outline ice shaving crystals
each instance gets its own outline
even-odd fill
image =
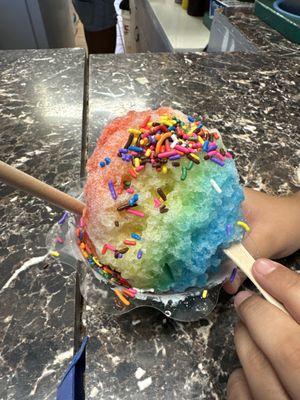
[[[99,265],[116,283],[120,279],[127,285],[145,289],[150,288],[160,291],[172,289],[180,291],[192,286],[202,286],[206,284],[208,275],[218,270],[222,257],[222,249],[230,245],[232,241],[241,239],[244,227],[236,222],[242,218],[240,206],[243,196],[234,162],[231,153],[226,150],[218,131],[210,131],[204,127],[202,117],[195,115],[187,117],[180,112],[167,108],[161,108],[155,111],[129,112],[125,117],[115,119],[104,130],[98,141],[97,146],[87,165],[88,177],[84,192],[87,208],[84,218],[85,223],[84,234]],[[91,265],[95,264],[94,258],[89,257]]]

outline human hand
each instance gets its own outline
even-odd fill
[[[290,196],[274,197],[245,187],[245,200],[243,204],[244,215],[251,229],[250,234],[244,239],[243,243],[246,248],[255,258],[261,257],[277,259],[290,255],[300,248],[300,192]],[[245,280],[245,276],[239,269],[235,279],[231,284],[228,280],[224,285],[224,290],[231,294],[236,293],[241,284]]]
[[[290,315],[285,313],[256,294],[245,291],[239,292],[235,297],[235,304],[236,310],[241,320],[238,324],[235,331],[235,346],[243,369],[234,370],[229,379],[227,389],[227,400],[283,400],[291,399],[300,400],[300,276],[296,273],[275,262],[261,258],[255,262],[252,269],[253,274],[260,285],[285,306]]]

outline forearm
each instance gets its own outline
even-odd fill
[[[300,249],[300,191],[295,194],[285,197],[280,197],[276,200],[280,203],[279,209],[286,207],[286,212],[281,216],[281,220],[283,231],[286,235],[285,247],[282,247],[281,250],[273,255],[274,258],[280,258],[291,254]],[[280,248],[280,243],[278,243],[276,247]],[[278,226],[278,230],[281,230],[280,226]]]
[[[246,199],[244,205],[245,216],[251,226],[252,230],[249,236],[245,240],[245,244],[248,249],[256,258],[261,257],[279,258],[291,254],[300,248],[300,192],[294,195],[277,197],[267,195],[263,193],[246,188],[245,193]]]

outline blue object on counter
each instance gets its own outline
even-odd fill
[[[57,389],[57,395],[56,400],[84,400],[84,379],[85,363],[86,359],[85,354],[86,346],[88,341],[88,337],[85,337],[83,340],[80,348],[73,358],[66,371],[62,380]]]
[[[293,3],[291,5],[283,0],[276,0],[273,4],[274,8],[277,12],[281,13],[289,17],[291,17],[295,19],[300,21],[300,5],[298,4],[297,8],[289,8],[289,6],[292,7]]]

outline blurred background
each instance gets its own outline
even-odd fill
[[[220,19],[216,20],[215,16],[222,14],[227,17],[240,13],[250,15],[254,14],[291,41],[300,43],[300,0],[161,0],[72,0],[23,0],[0,0],[0,49],[14,49],[80,47],[84,48],[91,53],[123,53],[146,52],[208,51],[235,51],[239,50],[233,31],[226,23],[226,19]],[[75,12],[74,5],[79,15]],[[84,28],[81,21],[85,24]]]

